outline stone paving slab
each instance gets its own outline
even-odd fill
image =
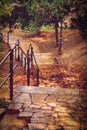
[[[77,89],[72,89],[64,88],[60,88],[50,87],[52,88],[48,87],[42,87],[34,86],[36,87],[32,86],[30,87],[28,86],[21,86],[17,88],[16,92],[30,93],[43,94],[55,94],[64,95],[62,94],[67,95],[79,95],[79,94],[81,90]]]
[[[52,53],[35,53],[35,57],[37,61],[38,65],[43,65],[44,62],[44,65],[51,65],[52,63],[52,66],[55,62],[54,57],[53,58]]]
[[[56,88],[38,87],[21,86],[17,88],[16,95],[13,99],[11,105],[10,103],[9,110],[15,109],[13,110],[19,110],[18,118],[29,118],[29,120],[27,128],[23,128],[29,130],[84,130],[82,129],[86,130],[87,128],[87,90],[75,89]],[[19,105],[20,104],[22,105]]]

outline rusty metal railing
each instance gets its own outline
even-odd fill
[[[13,96],[13,75],[14,71],[17,67],[18,66],[18,61],[19,63],[20,62],[24,69],[27,75],[27,83],[28,87],[30,85],[31,71],[32,71],[35,76],[34,77],[36,80],[36,84],[39,85],[39,68],[36,61],[34,53],[33,48],[31,45],[31,43],[28,50],[27,51],[27,55],[23,50],[23,49],[19,46],[20,42],[18,39],[17,42],[16,42],[14,47],[11,49],[9,51],[5,56],[0,63],[0,66],[4,64],[4,63],[8,58],[10,59],[9,62],[10,60],[9,65],[9,72],[5,78],[0,85],[0,88],[4,87],[3,86],[10,77],[10,100],[12,100]],[[13,64],[14,60],[17,61],[17,62],[14,66]]]

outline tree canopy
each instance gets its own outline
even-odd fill
[[[41,25],[46,23],[47,22],[55,22],[55,18],[58,22],[62,17],[63,19],[65,15],[69,13],[68,12],[70,9],[70,1],[68,0],[31,0],[33,1],[29,0],[28,1],[24,1],[23,4],[26,9],[26,12],[28,12],[28,14],[33,21],[37,23],[34,23],[38,26],[42,26]]]
[[[0,16],[6,15],[7,14],[11,15],[11,12],[13,8],[12,7],[12,3],[11,5],[12,0],[7,1],[9,0],[1,0],[0,3]]]
[[[11,16],[11,13],[13,9],[12,0],[1,0],[0,3],[0,27],[1,29],[4,28],[5,22],[6,22],[6,18],[9,16]]]
[[[87,28],[86,24],[87,18],[87,4],[86,0],[81,1],[79,0],[13,0],[15,1],[9,0],[1,0],[0,3],[0,25],[2,25],[2,23],[10,23],[10,26],[14,24],[14,23],[18,21],[21,22],[22,28],[26,27],[24,26],[30,26],[28,25],[35,26],[38,31],[40,27],[44,24],[44,25],[52,23],[57,26],[57,24],[56,23],[62,20],[63,21],[66,15],[72,10],[74,11],[76,17],[72,18],[72,23],[73,21],[82,32],[87,32]]]
[[[86,38],[87,38],[87,1],[85,0],[81,1],[79,0],[73,0],[73,5],[72,3],[73,11],[75,15],[72,19],[72,21],[81,32],[82,36]]]

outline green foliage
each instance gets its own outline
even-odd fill
[[[1,0],[0,3],[0,30],[4,28],[6,24],[7,23],[9,22],[7,20],[9,16],[10,17],[11,17],[11,13],[13,9],[12,0]],[[10,18],[10,19],[11,19],[12,18]]]
[[[78,0],[74,0],[72,5],[74,14],[75,14],[75,17],[72,18],[72,23],[74,23],[81,32],[81,33],[83,37],[83,38],[87,38],[87,1],[85,0],[82,1]]]
[[[36,27],[34,22],[32,21],[30,21],[28,26],[25,26],[24,29],[25,31],[34,32],[36,31]]]
[[[13,1],[11,0],[1,0],[0,3],[0,16],[6,15],[7,14],[11,15],[11,12],[13,8],[11,2]]]
[[[41,28],[41,31],[52,30],[54,30],[54,26],[52,25],[48,25],[44,26],[44,24]]]
[[[49,0],[51,1],[47,0],[31,0],[33,1],[29,0],[25,0],[23,1],[24,9],[25,7],[27,14],[28,12],[28,16],[30,16],[30,18],[29,23],[31,19],[32,20],[34,25],[36,25],[34,26],[38,28],[36,29],[40,29],[41,26],[44,25],[51,23],[55,23],[55,20],[59,21],[59,20],[64,18],[66,14],[67,15],[68,14],[70,7],[71,1],[69,0]]]

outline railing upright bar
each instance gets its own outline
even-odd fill
[[[15,62],[16,60],[16,48],[17,48],[15,44],[14,52],[15,54],[14,53],[15,57]]]
[[[29,50],[27,50],[27,84],[29,87],[30,83],[30,59],[29,54]]]
[[[20,52],[19,43],[20,43],[18,39],[18,61],[20,61],[20,57],[19,50]]]
[[[10,100],[12,100],[13,94],[13,49],[11,49],[10,58]]]
[[[31,69],[33,69],[33,47],[31,47]]]
[[[36,76],[37,80],[37,85],[39,85],[39,69],[37,69],[37,78]]]
[[[38,68],[39,68],[36,61],[35,56],[33,51],[33,55],[35,63],[37,67]]]
[[[26,57],[24,57],[24,69],[26,73]]]
[[[33,59],[35,63],[37,69],[36,70],[36,81],[38,86],[39,84],[39,68],[37,64],[36,60],[33,49],[32,45],[30,44],[29,48],[30,56],[31,68],[32,72],[34,68],[33,67]]]
[[[23,52],[21,50],[21,67],[23,63]]]
[[[9,46],[9,36],[10,32],[7,32],[7,43]]]

